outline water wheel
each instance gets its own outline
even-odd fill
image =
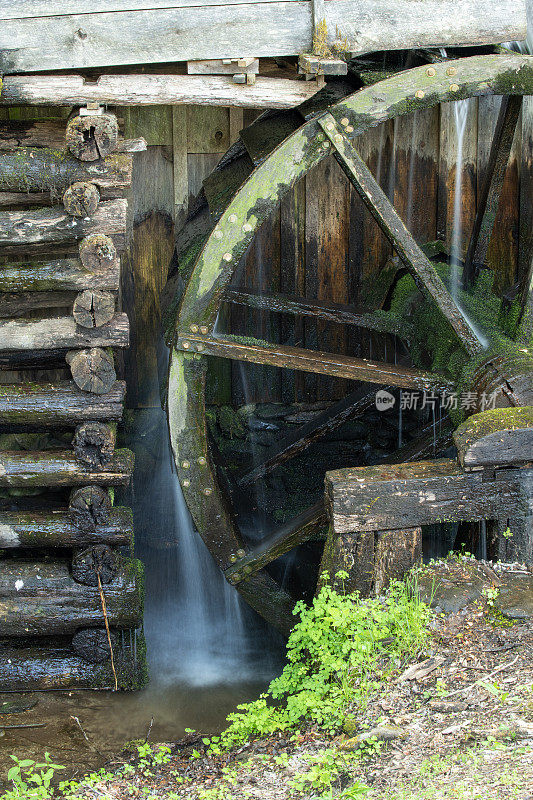
[[[533,92],[533,57],[510,54],[481,55],[415,67],[356,91],[350,82],[333,82],[294,111],[267,112],[246,129],[210,175],[179,239],[178,266],[170,275],[167,291],[168,342],[171,353],[167,397],[170,435],[178,476],[196,527],[220,568],[249,604],[272,624],[285,631],[290,627],[294,600],[265,569],[270,562],[313,536],[327,522],[323,504],[319,504],[276,531],[256,548],[247,548],[234,521],[228,493],[218,478],[207,435],[204,390],[207,358],[214,356],[350,379],[364,383],[326,413],[277,445],[265,462],[240,479],[244,485],[264,475],[304,445],[329,418],[342,419],[373,402],[375,390],[369,396],[369,384],[432,392],[451,391],[458,385],[497,392],[497,406],[533,404],[533,364],[526,347],[532,336],[531,274],[525,277],[519,293],[521,324],[509,335],[500,334],[485,349],[445,286],[436,269],[409,232],[357,151],[357,135],[389,119],[448,101],[486,95],[504,95],[490,159],[486,189],[481,198],[463,274],[464,282],[474,286],[477,270],[484,260],[522,97]],[[275,210],[284,194],[310,169],[333,154],[399,256],[398,275],[410,274],[427,307],[426,327],[441,319],[460,358],[450,359],[439,371],[419,369],[216,333],[214,328],[222,302],[237,302],[273,311],[350,323],[377,330],[388,330],[381,314],[358,316],[353,310],[280,295],[241,295],[227,290],[234,271],[262,222]],[[426,431],[395,460],[418,458],[429,451]],[[418,335],[427,339],[428,330],[419,330]]]

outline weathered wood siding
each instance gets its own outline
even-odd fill
[[[332,40],[339,32],[354,53],[428,46],[469,45],[524,39],[526,31],[525,0],[507,0],[496,4],[489,0],[462,0],[459,8],[455,0],[335,0],[316,6],[309,0],[203,0],[162,0],[137,2],[133,0],[97,0],[83,6],[73,0],[66,3],[22,0],[14,4],[8,0],[0,0],[0,72],[9,73],[115,65],[207,59],[295,55],[310,49],[314,24],[324,16]]]

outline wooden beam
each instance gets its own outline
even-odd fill
[[[465,468],[474,468],[527,463],[533,461],[533,407],[519,407],[515,408],[489,410],[470,417],[456,429],[453,436],[458,452],[459,463]]]
[[[311,317],[317,320],[346,324],[387,333],[401,335],[407,339],[409,332],[409,326],[399,325],[394,330],[389,319],[383,318],[378,314],[368,313],[359,314],[352,306],[329,303],[270,292],[265,292],[259,295],[231,289],[224,294],[223,302],[225,302],[278,313],[284,313]]]
[[[109,514],[105,522],[96,526],[90,531],[80,529],[72,520],[69,514],[63,511],[41,512],[0,512],[0,548],[9,550],[21,548],[69,548],[104,543],[110,545],[125,546],[131,544],[133,537],[133,523],[131,510],[127,508],[115,507]]]
[[[470,282],[473,278],[477,269],[485,265],[491,236],[497,213],[501,192],[512,147],[516,128],[522,106],[522,96],[503,96],[487,166],[487,173],[481,194],[477,201],[477,209],[464,267],[463,276],[464,282]]]
[[[435,389],[450,388],[450,384],[446,379],[434,374],[391,364],[366,360],[338,354],[320,352],[247,339],[243,342],[236,337],[224,336],[217,337],[183,332],[178,336],[176,349],[191,353],[195,352],[254,363],[263,364],[350,379],[415,389]]]
[[[369,390],[369,386],[361,386],[344,398],[319,413],[308,422],[289,433],[282,439],[270,447],[264,454],[262,461],[244,474],[236,481],[241,487],[251,484],[272,471],[278,466],[317,440],[339,427],[350,418],[361,413],[375,403],[376,390]]]
[[[71,451],[0,451],[0,487],[29,487],[48,486],[52,487],[96,485],[107,486],[128,485],[133,469],[133,454],[128,450],[122,449],[116,451],[111,461],[100,469],[90,469],[83,466]]]
[[[252,548],[243,558],[239,559],[225,571],[226,578],[233,585],[237,584],[254,574],[270,563],[304,542],[312,540],[325,538],[327,527],[327,518],[323,500],[308,509],[276,530],[258,545]]]
[[[74,427],[84,421],[119,421],[122,417],[122,410],[126,388],[125,382],[117,381],[109,393],[102,395],[96,395],[81,391],[72,381],[53,384],[24,383],[0,385],[0,426]]]
[[[326,473],[326,493],[331,522],[336,534],[409,528],[448,521],[475,521],[516,515],[521,506],[521,482],[533,474],[532,469],[499,470],[493,480],[487,480],[481,471],[465,473],[455,460],[416,461],[412,464],[382,465],[335,470]]]
[[[109,661],[102,663],[90,663],[73,651],[72,646],[49,645],[37,647],[3,647],[0,668],[0,690],[4,692],[21,691],[87,689],[103,689],[114,690],[115,685],[114,675]],[[133,650],[114,647],[114,664],[119,689],[129,690],[142,687],[143,668],[133,660]],[[135,630],[132,635],[139,635]],[[126,635],[129,639],[129,630]]]
[[[480,351],[482,346],[444,285],[434,267],[407,229],[391,203],[372,174],[332,115],[326,114],[319,119],[319,124],[335,149],[336,157],[372,215],[397,252],[401,259],[412,274],[420,289],[435,302],[454,330],[468,353],[472,355]]]
[[[0,191],[5,192],[37,193],[50,192],[54,195],[56,202],[66,189],[75,182],[86,182],[98,186],[102,199],[115,199],[122,196],[131,183],[132,175],[132,155],[112,153],[105,158],[89,162],[80,161],[65,150],[64,144],[62,150],[45,147],[20,147],[14,150],[0,153]]]
[[[27,250],[28,246],[39,246],[51,248],[58,246],[66,247],[75,245],[79,240],[88,235],[97,233],[113,237],[116,246],[120,249],[124,249],[126,241],[127,201],[122,198],[101,203],[93,216],[89,219],[77,219],[72,217],[61,208],[50,208],[26,211],[0,212],[0,246],[4,255]]]
[[[16,560],[4,560],[0,574],[0,623],[3,637],[19,637],[73,634],[80,628],[103,624],[103,612],[98,588],[82,585],[73,580],[67,561],[40,562]],[[114,582],[104,588],[108,620],[110,627],[129,628],[138,627],[142,619],[142,605],[140,587],[130,559],[121,559],[121,568]]]
[[[0,120],[0,153],[13,151],[19,148],[50,148],[61,151],[65,151],[65,129],[66,119],[52,118],[50,119],[35,119],[31,120],[5,119]],[[125,139],[119,136],[115,153],[134,153],[146,150],[146,142],[143,137]]]
[[[45,78],[39,75],[4,76],[0,99],[0,105],[56,105],[63,106],[82,105],[88,102],[125,106],[192,104],[249,108],[273,108],[277,109],[292,108],[313,96],[318,90],[317,82],[307,82],[293,79],[257,77],[255,85],[236,85],[231,77],[215,76],[140,74],[122,75],[102,75],[94,82],[89,82],[79,75],[50,75]]]
[[[59,317],[59,318],[0,320],[0,353],[8,354],[23,351],[69,350],[79,348],[113,347],[126,348],[129,343],[129,326],[127,314],[117,313],[111,322],[101,327],[92,329],[81,328],[71,316]]]
[[[83,266],[80,260],[76,258],[66,259],[26,260],[4,264],[0,264],[0,292],[16,294],[27,292],[33,293],[68,292],[77,292],[89,288],[103,290],[118,290],[120,281],[120,261],[116,258],[100,271],[92,271]]]

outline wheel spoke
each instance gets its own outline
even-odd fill
[[[235,290],[228,290],[223,297],[225,302],[278,313],[284,313],[311,317],[319,321],[332,322],[350,325],[380,332],[399,335],[395,325],[388,319],[372,313],[358,313],[350,306],[340,304],[326,303],[316,300],[309,300],[276,293],[251,294]],[[409,326],[402,325],[401,332],[404,338],[408,338],[410,331]]]
[[[453,388],[451,382],[436,374],[406,367],[347,356],[273,344],[248,338],[244,342],[239,338],[227,336],[216,337],[179,331],[175,349],[191,353],[195,352],[237,360],[356,380],[411,389],[436,391]]]
[[[323,500],[322,500],[276,530],[266,539],[258,545],[250,550],[247,555],[231,566],[225,573],[227,580],[233,584],[238,584],[244,579],[254,574],[265,566],[304,542],[314,539],[326,539],[327,517]]]
[[[237,482],[241,486],[245,486],[272,472],[275,468],[307,447],[313,442],[341,426],[346,421],[355,415],[363,412],[374,403],[376,394],[375,389],[370,391],[368,386],[362,386],[352,393],[318,414],[305,424],[290,433],[280,441],[274,444],[266,453],[263,461],[240,477]]]
[[[473,355],[482,349],[482,345],[470,327],[431,263],[405,226],[395,209],[363,161],[331,114],[325,114],[318,121],[334,148],[339,162],[374,218],[416,280],[418,286],[434,300],[456,333],[468,353]]]
[[[472,281],[477,266],[485,263],[490,240],[498,209],[503,184],[523,99],[522,96],[503,96],[502,102],[489,157],[487,167],[487,174],[480,197],[465,262],[463,276],[465,282]]]

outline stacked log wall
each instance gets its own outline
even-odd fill
[[[0,606],[0,688],[139,688],[146,680],[142,622],[142,567],[133,557],[133,523],[130,509],[114,504],[114,490],[131,482],[134,454],[118,445],[116,425],[122,420],[126,389],[116,354],[129,344],[129,321],[120,304],[120,263],[129,239],[128,200],[134,153],[143,143],[126,143],[122,134],[114,141],[115,114],[89,117],[89,143],[77,132],[88,125],[75,109],[69,119],[58,109],[11,109],[0,114]],[[92,131],[97,131],[97,153],[88,153]],[[70,143],[65,132],[76,124]]]

